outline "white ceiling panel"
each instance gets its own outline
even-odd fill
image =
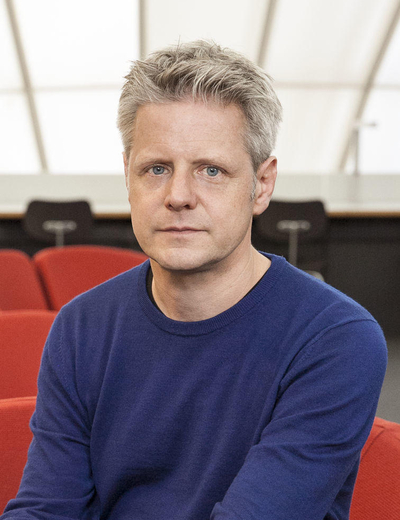
[[[177,0],[161,2],[157,0],[147,0],[146,17],[147,22],[146,37],[146,46],[148,53],[166,46],[198,39],[210,39],[221,45],[229,47],[243,53],[252,59],[257,59],[258,45],[261,34],[265,12],[269,1],[253,0],[204,0],[200,2],[183,0]]]
[[[275,0],[185,0],[12,0],[26,59],[26,93],[24,87],[5,0],[0,0],[0,173],[40,173],[37,150],[41,149],[41,133],[44,143],[43,169],[49,164],[49,173],[122,173],[121,145],[115,122],[119,92],[131,61],[154,50],[179,42],[205,38],[242,52],[254,61],[258,59],[268,12],[273,13],[271,30],[265,39],[265,69],[276,80],[275,85],[284,107],[284,120],[277,147],[280,173],[328,173],[337,171],[351,134],[358,107],[363,107],[363,91],[368,94],[370,85],[365,81],[371,74],[388,30],[400,5],[400,0]],[[398,25],[379,70],[362,119],[367,122],[375,119],[380,126],[371,129],[363,128],[360,134],[360,173],[400,173],[398,156],[400,128],[400,25]],[[32,103],[28,112],[27,94],[31,93],[29,78],[32,84],[32,99],[37,102],[36,141],[32,130],[36,104]],[[355,153],[351,149],[345,169],[352,172]],[[139,1],[145,15],[139,21]]]
[[[276,16],[271,38],[271,43],[265,67],[277,81],[288,82],[350,84],[359,84],[364,82],[397,4],[397,0],[280,0],[277,5]]]
[[[284,89],[278,89],[278,95],[283,107],[283,123],[278,139],[276,150],[276,154],[278,158],[279,170],[283,173],[305,173],[326,174],[335,172],[337,156],[342,147],[347,134],[344,130],[349,125],[349,116],[357,94],[356,90]]]
[[[21,30],[21,34],[33,87],[60,87],[80,85],[120,85],[124,74],[129,69],[129,61],[137,58],[139,54],[138,5],[137,0],[45,0],[15,0],[16,11]]]
[[[260,51],[260,44],[262,40],[265,21],[270,4],[270,0],[253,0],[247,4],[248,8],[246,12],[247,17],[246,21],[246,25],[244,29],[246,41],[247,56],[254,61],[257,62]]]
[[[400,25],[398,24],[389,47],[383,60],[375,82],[378,85],[388,85],[400,87]]]
[[[24,96],[20,94],[4,94],[0,96],[0,141],[1,145],[0,162],[0,173],[6,174],[11,173],[26,174],[39,173],[40,169],[36,148],[33,136],[31,122],[28,113],[26,100]]]
[[[10,89],[17,89],[22,88],[22,84],[19,66],[18,64],[14,41],[12,35],[7,12],[4,0],[0,0],[0,91]]]
[[[390,91],[375,89],[371,94],[364,114],[363,121],[368,124],[372,122],[376,123],[376,127],[365,127],[360,132],[360,169],[361,173],[375,174],[396,173],[400,173],[400,91]]]
[[[122,146],[116,126],[116,119],[119,90],[113,91],[79,92],[64,92],[42,93],[36,95],[37,106],[39,117],[42,123],[42,132],[50,170],[54,174],[123,174]]]

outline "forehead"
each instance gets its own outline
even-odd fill
[[[136,154],[142,153],[146,150],[158,151],[167,150],[173,150],[180,153],[199,153],[206,149],[224,154],[247,153],[244,144],[245,118],[241,108],[233,104],[225,106],[212,102],[207,102],[186,100],[182,101],[143,105],[138,109],[133,129],[131,153]]]

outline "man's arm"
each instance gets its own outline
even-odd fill
[[[81,403],[74,382],[73,356],[64,350],[62,312],[57,317],[51,330],[44,350],[38,383],[38,393],[36,409],[31,421],[31,427],[34,437],[28,453],[28,460],[17,497],[8,504],[1,519],[31,519],[56,520],[96,518],[96,497],[91,472],[89,447],[90,429],[84,408]]]
[[[211,516],[211,520],[287,520],[295,518],[299,520],[323,520],[328,511],[337,515],[328,518],[348,519],[348,510],[360,452],[371,429],[387,362],[386,346],[381,330],[374,321],[363,320],[330,329],[317,337],[296,356],[282,380],[278,399],[271,421],[265,428],[258,444],[251,448],[244,464],[228,490],[222,502],[215,505]],[[340,491],[342,497],[335,501]]]

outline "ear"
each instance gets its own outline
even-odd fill
[[[124,151],[123,154],[124,169],[125,177],[125,182],[127,190],[129,190],[129,182],[128,169],[129,163],[126,155]]]
[[[265,211],[269,204],[274,189],[277,173],[277,157],[271,156],[261,164],[257,171],[257,177],[253,210],[253,215],[259,215]]]

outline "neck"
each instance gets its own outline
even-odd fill
[[[251,247],[248,255],[243,262],[236,264],[229,269],[224,267],[196,272],[181,272],[167,271],[151,259],[151,264],[153,272],[152,290],[154,299],[157,305],[166,316],[177,321],[198,321],[208,319],[215,316],[228,309],[240,301],[254,286],[262,278],[272,262]]]

